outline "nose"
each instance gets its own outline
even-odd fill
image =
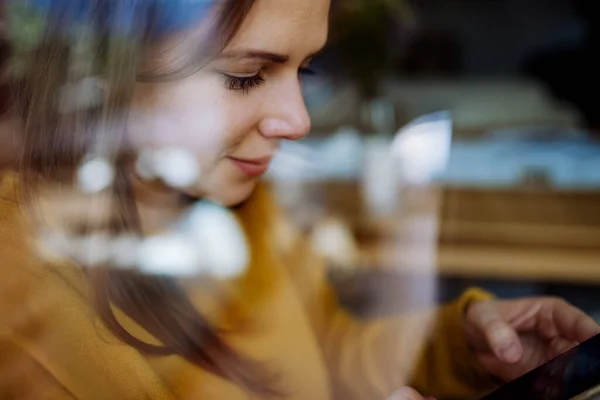
[[[304,138],[309,132],[311,128],[310,118],[307,111],[301,91],[300,83],[296,79],[294,83],[290,80],[289,84],[284,86],[274,87],[264,105],[263,113],[264,117],[259,124],[259,130],[262,135],[268,138],[272,138],[290,140],[298,140]]]

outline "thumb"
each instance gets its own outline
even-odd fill
[[[392,394],[387,400],[435,400],[431,397],[426,399],[421,396],[418,392],[411,388],[407,387],[403,387],[397,391]]]
[[[515,364],[521,360],[523,353],[523,348],[516,330],[507,323],[500,313],[496,303],[492,301],[485,301],[474,304],[469,310],[466,317],[468,326],[472,331],[473,327],[477,333],[485,338],[486,344],[500,361],[510,364]]]

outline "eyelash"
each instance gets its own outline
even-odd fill
[[[249,92],[252,89],[260,86],[265,83],[265,79],[259,74],[251,76],[245,77],[240,77],[224,74],[225,84],[227,89],[231,91],[241,91],[245,93]],[[300,75],[304,75],[311,76],[316,74],[316,72],[308,68],[302,68],[298,70]]]
[[[317,74],[317,72],[316,71],[309,68],[301,68],[299,69],[299,73],[300,75],[309,76],[313,76]]]
[[[240,77],[224,74],[225,84],[228,90],[233,91],[241,91],[247,93],[251,89],[262,85],[266,80],[258,74],[252,76],[244,77]]]

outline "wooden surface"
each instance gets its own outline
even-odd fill
[[[549,190],[512,189],[501,190],[465,189],[445,189],[440,214],[440,226],[438,260],[439,268],[444,274],[475,275],[486,277],[529,279],[551,281],[592,282],[600,283],[600,192],[560,192]]]
[[[357,239],[361,257],[361,266],[371,269],[457,277],[544,281],[549,282],[600,283],[600,192],[559,192],[550,190],[458,188],[438,188],[412,189],[399,196],[397,212],[386,216],[375,216],[365,207],[359,185],[354,183],[330,182],[306,187],[301,191],[303,199],[295,206],[288,204],[290,210],[307,207],[325,214],[332,213],[344,219]]]

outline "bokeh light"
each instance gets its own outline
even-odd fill
[[[77,176],[79,187],[84,193],[97,193],[108,188],[112,183],[114,179],[115,173],[114,167],[104,158],[100,157],[96,157],[85,161],[83,163],[79,168]]]

